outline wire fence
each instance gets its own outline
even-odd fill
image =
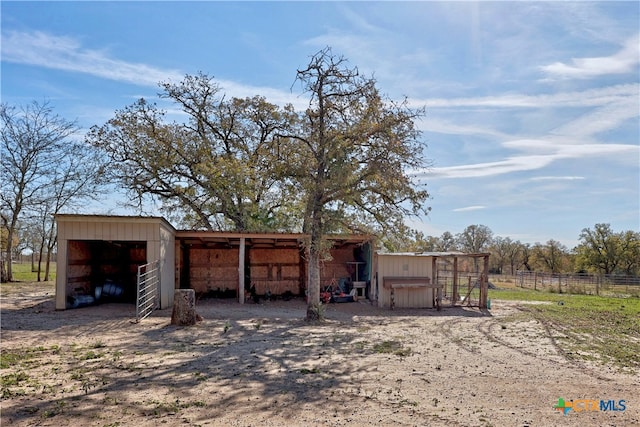
[[[480,301],[480,293],[481,273],[460,272],[455,280],[452,272],[448,272],[438,271],[436,280],[438,284],[442,286],[443,290],[443,305],[479,306]]]
[[[515,275],[515,286],[518,287],[551,292],[573,294],[584,294],[608,296],[633,296],[640,297],[640,277],[631,276],[609,275],[571,274],[560,274],[539,272],[523,271],[517,271]]]

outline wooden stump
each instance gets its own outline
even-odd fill
[[[172,325],[183,326],[191,326],[203,319],[196,313],[195,306],[195,291],[192,289],[175,289],[171,323]]]

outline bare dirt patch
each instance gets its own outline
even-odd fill
[[[131,305],[112,304],[55,312],[52,287],[3,289],[1,300],[2,379],[1,424],[21,426],[151,426],[162,425],[255,426],[312,425],[351,426],[384,425],[410,426],[419,425],[465,426],[640,425],[639,375],[619,372],[615,368],[575,361],[561,349],[562,336],[533,319],[520,303],[493,301],[491,312],[459,308],[436,310],[384,310],[363,302],[328,305],[325,324],[310,324],[302,320],[307,309],[301,300],[244,304],[220,300],[199,301],[196,308],[205,320],[193,327],[178,328],[170,325],[171,310],[158,311],[139,324],[132,323],[136,309]],[[559,399],[626,400],[626,411],[570,412],[566,416],[552,408]]]

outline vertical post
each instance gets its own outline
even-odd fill
[[[238,296],[238,302],[243,305],[245,301],[245,242],[245,238],[241,236],[240,240],[239,253],[239,264],[238,269],[239,273]]]
[[[488,281],[489,259],[489,255],[485,255],[484,258],[483,272],[481,276],[480,293],[480,308],[487,309],[488,291]]]
[[[67,287],[68,261],[68,240],[64,239],[58,240],[57,267],[56,281],[55,304],[56,310],[62,310],[66,309]],[[59,231],[59,235],[63,233]]]
[[[459,299],[458,282],[458,257],[454,256],[453,268],[453,272],[452,297],[451,306],[454,306]]]
[[[154,309],[158,308],[160,309],[165,308],[161,306],[162,294],[162,287],[161,260],[157,260],[156,262],[157,274],[157,280],[158,284],[157,287],[158,291],[157,292],[154,303]]]
[[[435,285],[439,285],[437,275],[437,257],[433,256],[435,257],[432,257],[432,263],[431,268],[432,278],[431,283]],[[438,310],[440,310],[441,302],[441,297],[442,295],[441,288],[437,287],[436,289],[435,287],[436,293],[436,303]]]

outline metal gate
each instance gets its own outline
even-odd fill
[[[158,306],[158,297],[160,282],[160,261],[154,261],[154,262],[139,266],[137,274],[136,318],[136,322],[139,322],[150,315]]]

